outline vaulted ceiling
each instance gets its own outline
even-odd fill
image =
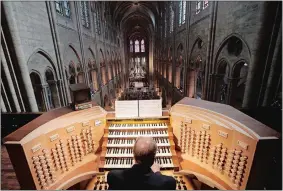
[[[110,4],[111,14],[115,23],[119,23],[122,30],[125,31],[125,36],[129,37],[133,35],[138,35],[149,36],[156,26],[156,22],[155,19],[158,14],[158,10],[159,3],[154,1],[111,1]]]

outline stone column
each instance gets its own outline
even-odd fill
[[[2,46],[1,45],[0,52],[0,56],[2,59],[2,64],[6,77],[8,83],[8,87],[9,86],[13,101],[14,101],[15,107],[17,112],[21,112],[20,106],[18,100],[15,90],[14,85],[12,81],[11,75],[7,64],[6,59],[3,52]]]
[[[13,38],[12,39],[13,44],[15,49],[15,54],[17,58],[20,71],[21,71],[21,75],[25,88],[27,95],[27,97],[31,111],[34,112],[38,112],[38,108],[33,90],[31,80],[30,78],[26,60],[25,56],[21,47],[22,47],[21,40],[18,33],[19,33],[17,26],[16,18],[13,12],[12,4],[15,2],[4,1],[2,4],[4,8],[4,12],[5,12],[9,29]]]
[[[48,84],[43,84],[42,87],[42,93],[43,95],[46,108],[47,111],[50,110],[50,106],[48,97],[47,90]]]
[[[237,83],[239,79],[237,78],[228,78],[228,86],[226,94],[226,104],[233,106],[234,104],[233,99],[234,101],[233,96],[233,89],[236,85],[236,83]]]
[[[1,97],[1,101],[0,99],[1,103],[1,110],[4,114],[5,113],[7,112],[6,107],[3,100],[2,95]]]
[[[61,104],[60,96],[59,95],[59,91],[58,84],[60,87],[61,81],[62,80],[58,80],[55,82],[57,94],[59,102],[59,107],[63,106]],[[54,107],[55,107],[55,106],[54,105]]]

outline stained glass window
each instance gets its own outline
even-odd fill
[[[174,12],[172,3],[171,1],[170,8],[170,28],[169,32],[172,33],[174,29],[173,30],[174,24]]]
[[[144,40],[141,40],[141,52],[145,52],[145,47]]]
[[[89,9],[89,5],[87,1],[81,1],[81,13],[82,25],[87,28],[91,27],[90,26],[90,22]]]
[[[135,43],[135,52],[140,52],[140,44],[138,40],[136,40]]]
[[[204,10],[207,6],[208,8],[208,0],[204,0],[203,3],[203,8]]]
[[[134,41],[130,40],[130,52],[133,52],[133,42]]]
[[[180,1],[179,4],[179,26],[182,26],[180,25],[185,24],[186,18],[186,1]]]
[[[196,4],[196,13],[197,15],[200,11],[201,7],[201,1],[197,1]]]

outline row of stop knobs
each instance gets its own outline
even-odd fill
[[[47,185],[48,186],[56,181],[55,170],[52,166],[52,160],[48,150],[45,149],[41,152],[43,152],[43,155],[35,156],[32,157],[32,159],[37,177],[40,185],[42,189],[47,189]]]
[[[189,129],[191,128],[184,126],[186,127],[181,127],[181,145],[180,143],[181,148],[181,152],[183,153],[187,152],[193,156],[197,156],[196,157],[201,159],[201,163],[202,162],[207,159],[210,141],[210,135],[205,131],[200,131],[196,133],[194,132],[196,131]]]

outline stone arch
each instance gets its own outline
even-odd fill
[[[242,41],[243,45],[243,46],[247,48],[245,54],[247,54],[247,57],[250,58],[251,56],[251,52],[249,47],[247,43],[242,36],[236,33],[231,33],[233,34],[228,35],[220,44],[215,57],[215,62],[213,63],[218,63],[216,62],[220,56],[220,54],[223,49],[229,40],[230,39],[235,37]],[[251,60],[247,60],[248,62]]]
[[[104,106],[103,104],[104,108],[105,108],[109,106],[109,99],[107,95],[108,94],[105,94],[103,100],[103,102]]]
[[[59,95],[57,84],[57,82],[54,73],[51,68],[47,67],[45,71],[45,78],[48,85],[47,90],[46,88],[47,94],[47,99],[49,103],[50,109],[52,109],[57,108],[61,106],[60,104]]]
[[[115,52],[115,69],[116,77],[119,73],[119,64],[117,52]]]
[[[60,95],[61,97],[60,85],[57,81],[59,77],[57,71],[57,67],[52,60],[49,54],[45,51],[41,49],[37,49],[29,58],[27,64],[30,71],[31,72],[39,73],[38,74],[41,78],[42,89],[43,87],[44,89],[40,92],[42,92],[46,99],[46,103],[44,106],[46,111],[53,108],[60,107],[61,105],[60,100],[61,102]],[[47,71],[50,75],[52,72],[53,79],[49,81],[47,77],[46,79],[46,73]],[[36,91],[39,91],[38,87]],[[43,108],[42,106],[39,107]],[[39,95],[38,92],[37,95]]]
[[[229,63],[226,58],[223,58],[219,60],[219,61],[216,65],[217,68],[215,78],[216,81],[214,85],[214,101],[218,102],[219,103],[226,103],[227,99],[227,95],[228,81],[230,71],[230,67]]]
[[[187,93],[188,97],[194,97],[198,99],[203,99],[204,84],[205,72],[205,61],[206,47],[201,37],[198,36],[194,42],[189,56],[189,61],[187,69]]]
[[[225,100],[226,104],[232,105],[237,108],[240,108],[243,101],[244,94],[245,90],[245,80],[246,82],[251,56],[250,48],[248,46],[245,40],[238,34],[233,33],[226,37],[220,44],[217,52],[215,58],[213,66],[213,70],[217,75],[218,65],[217,65],[224,57],[227,61],[229,69],[229,73],[228,77],[229,79],[227,86],[227,100]],[[215,79],[213,88],[216,88],[217,79]],[[244,77],[239,73],[245,73]],[[216,92],[216,89],[213,90]]]
[[[33,70],[39,72],[40,77],[41,76],[44,76],[45,72],[45,69],[48,67],[52,68],[56,77],[56,79],[58,78],[56,68],[57,70],[57,68],[50,56],[47,52],[42,49],[38,49],[32,53],[27,62],[28,68],[30,73]],[[41,79],[44,84],[45,80],[46,79]]]
[[[87,69],[88,75],[88,80],[92,96],[98,91],[99,87],[99,81],[98,68],[96,62],[95,56],[91,48],[88,48],[88,57],[87,55],[88,63]]]
[[[70,48],[73,52],[74,54],[77,58],[78,63],[75,64],[81,64],[80,57],[76,49],[75,50],[75,46],[71,44],[69,44],[68,48]]]
[[[102,49],[100,49],[100,68],[102,79],[102,84],[105,85],[107,84],[106,67],[106,64],[104,55]]]
[[[172,82],[172,73],[173,67],[172,69],[173,65],[172,63],[173,61],[173,49],[171,45],[168,50],[168,61],[166,65],[167,65],[165,73],[165,78],[167,78],[167,79],[171,84]],[[167,75],[166,73],[167,71]]]
[[[198,36],[194,42],[192,48],[190,52],[189,59],[190,60],[189,64],[194,60],[195,60],[197,56],[199,56],[203,58],[205,58],[205,56],[206,50],[205,52],[206,47],[201,37]]]
[[[112,75],[114,78],[116,75],[115,70],[116,72],[115,65],[115,58],[114,51],[112,51],[111,54],[111,67],[112,71],[111,69]]]
[[[30,73],[30,77],[33,89],[37,104],[39,111],[43,112],[48,110],[45,104],[45,99],[42,84],[42,77],[38,71],[34,70],[33,69]]]
[[[182,92],[183,92],[184,88],[184,61],[185,63],[183,56],[184,51],[184,47],[183,47],[182,43],[179,43],[179,44],[177,48],[177,56],[176,63],[175,80],[175,87]]]
[[[248,74],[249,66],[246,60],[241,59],[241,60],[238,61],[233,65],[231,74],[233,81],[231,84],[231,93],[230,104],[237,108],[241,108],[243,103],[244,95],[246,84]]]
[[[111,70],[112,72],[111,56],[109,52],[109,50],[107,50],[107,57],[106,58],[107,62],[106,66],[107,66],[108,80],[112,80],[112,75]]]

